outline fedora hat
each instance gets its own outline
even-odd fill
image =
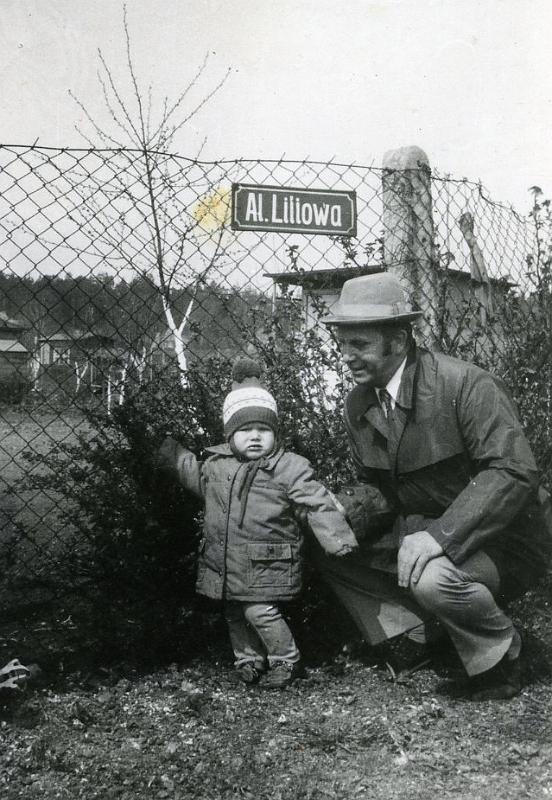
[[[392,275],[388,273],[377,273],[347,280],[343,285],[339,299],[333,306],[330,313],[321,320],[325,325],[333,325],[362,323],[366,324],[385,323],[413,320],[421,316],[423,312],[413,310],[399,281]]]

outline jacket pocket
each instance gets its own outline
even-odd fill
[[[250,543],[246,546],[248,561],[248,571],[249,587],[256,588],[287,587],[292,585],[293,560],[291,544],[287,543]]]

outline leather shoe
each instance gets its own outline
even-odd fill
[[[521,672],[521,661],[520,656],[514,659],[509,659],[505,655],[501,661],[489,670],[471,677],[470,682],[471,697],[472,701],[501,700],[511,699],[520,693],[522,687]]]

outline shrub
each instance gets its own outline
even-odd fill
[[[68,586],[79,586],[81,595],[92,601],[93,617],[89,619],[91,631],[114,653],[145,648],[174,658],[180,648],[174,637],[185,637],[188,655],[197,651],[206,638],[195,611],[207,607],[195,597],[195,552],[201,525],[201,504],[178,485],[161,485],[154,469],[156,451],[164,437],[170,434],[200,457],[205,446],[223,441],[221,412],[224,396],[230,389],[231,358],[213,356],[191,366],[184,389],[176,372],[160,372],[152,382],[143,386],[109,414],[89,410],[86,415],[92,432],[80,435],[76,443],[59,445],[45,458],[29,454],[29,461],[41,464],[41,472],[31,471],[27,480],[37,489],[60,492],[63,500],[59,508],[62,523],[77,531],[78,545],[72,548],[54,580]],[[298,340],[291,339],[288,328],[289,312],[285,300],[278,315],[261,328],[241,330],[244,338],[256,350],[265,367],[264,382],[278,399],[282,438],[287,446],[311,459],[320,477],[334,489],[352,476],[341,419],[342,387],[338,379],[333,389],[326,388],[325,374],[337,366],[335,349],[313,332]],[[307,579],[312,590],[314,577]]]
[[[542,199],[542,193],[538,187],[533,187],[534,199],[531,215],[535,230],[535,252],[527,254],[525,279],[527,284],[523,293],[513,294],[501,310],[507,335],[497,371],[509,388],[518,407],[522,421],[546,487],[552,490],[552,218],[549,200]]]
[[[30,392],[32,385],[31,381],[26,377],[16,372],[12,374],[5,376],[0,379],[0,403],[8,405],[18,405],[22,403]]]

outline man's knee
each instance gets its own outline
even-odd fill
[[[417,602],[424,608],[438,615],[441,609],[450,607],[467,586],[466,582],[454,565],[447,557],[443,556],[429,561],[423,571],[417,583],[410,582],[410,591]]]
[[[451,613],[462,616],[470,613],[475,609],[494,602],[491,591],[486,585],[454,565],[447,557],[443,556],[432,560],[427,564],[417,584],[411,583],[410,590],[417,602],[426,610],[437,616]]]

